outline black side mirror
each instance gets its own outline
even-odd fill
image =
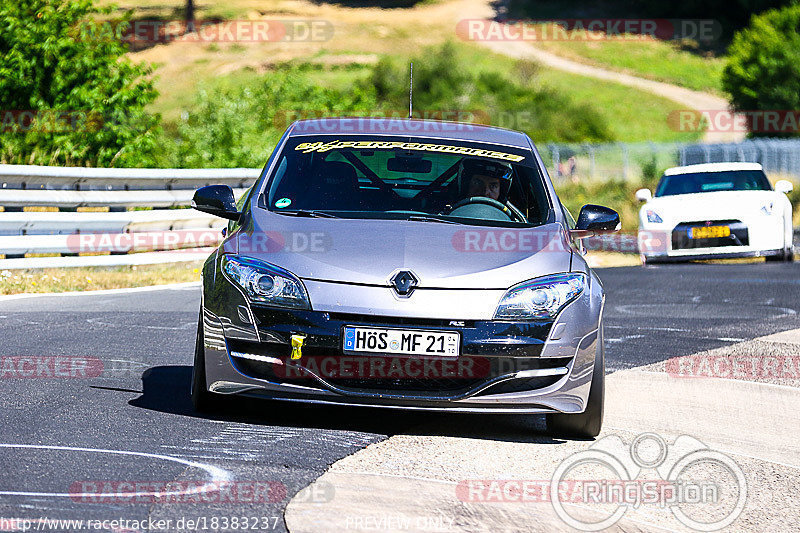
[[[230,186],[226,185],[210,185],[198,189],[195,193],[191,203],[191,207],[200,211],[231,220],[239,221],[241,213],[236,209],[234,194]]]
[[[617,212],[609,208],[596,205],[588,204],[582,207],[577,220],[575,230],[596,233],[612,232],[618,230],[620,223],[620,218]]]

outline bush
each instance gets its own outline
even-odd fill
[[[151,72],[146,65],[135,65],[123,56],[127,51],[123,43],[114,37],[81,36],[80,30],[91,26],[94,15],[110,11],[96,9],[90,0],[27,0],[23,2],[0,1],[0,106],[3,110],[3,126],[0,132],[0,158],[2,162],[107,166],[144,166],[152,163],[158,117],[145,112],[144,107],[155,99],[156,92],[151,81],[143,78]]]
[[[242,87],[230,90],[201,91],[196,107],[189,113],[185,113],[182,121],[177,128],[177,137],[167,143],[161,165],[191,168],[216,167],[262,167],[284,130],[296,119],[326,116],[368,114],[374,110],[376,103],[374,92],[358,89],[343,91],[322,87],[314,82],[302,66],[286,65],[266,75],[258,85]]]
[[[752,18],[750,26],[736,34],[729,48],[729,60],[723,72],[723,88],[730,96],[731,103],[734,109],[742,111],[765,110],[800,110],[800,39],[800,4],[778,10],[772,10]],[[756,136],[763,135],[776,136],[776,132],[762,132],[754,131],[750,134]],[[782,133],[796,136],[798,131]]]
[[[635,198],[635,191],[641,188],[649,188],[653,190],[654,182],[631,182],[620,180],[603,181],[599,180],[577,183],[565,182],[555,184],[557,193],[564,205],[576,219],[582,206],[586,204],[599,204],[613,209],[619,212],[623,231],[630,232],[638,229],[638,213],[641,205]]]
[[[426,49],[419,57],[412,59],[414,66],[414,85],[413,96],[415,112],[422,116],[436,116],[440,113],[445,117],[459,113],[476,118],[480,122],[523,131],[529,134],[534,141],[558,142],[611,141],[613,137],[601,116],[590,106],[575,104],[568,96],[537,84],[536,65],[528,62],[519,62],[514,72],[480,71],[471,66],[469,58],[452,43],[445,43],[442,47]],[[385,57],[375,67],[372,74],[360,85],[374,87],[382,108],[391,112],[408,108],[408,62],[399,63],[395,58]]]

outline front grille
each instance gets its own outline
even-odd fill
[[[284,364],[253,360],[232,354],[231,358],[236,368],[245,375],[274,383],[291,384],[317,388],[322,387],[312,374],[319,376],[332,386],[345,391],[452,397],[459,396],[499,376],[512,374],[516,371],[567,366],[572,358],[530,358],[462,356],[456,359],[432,358],[419,358],[404,356],[343,355],[336,350],[328,348],[309,348],[298,361],[290,360],[290,347],[278,344],[260,344],[228,341],[230,350],[280,359]],[[528,378],[492,386],[489,393],[513,392],[544,387],[556,382],[561,376]]]
[[[685,222],[676,226],[672,232],[672,248],[675,250],[705,248],[737,246],[749,246],[749,240],[748,230],[745,224],[738,220],[716,220],[712,221]],[[707,226],[728,226],[731,232],[730,236],[718,238],[709,238],[697,239],[690,237],[692,228]]]

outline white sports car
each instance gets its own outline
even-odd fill
[[[636,198],[645,203],[640,210],[638,240],[643,263],[653,262],[728,257],[754,257],[763,256],[768,260],[793,261],[792,205],[786,195],[793,190],[792,182],[785,180],[777,181],[774,190],[759,163],[708,163],[667,169],[660,180],[654,195],[647,188],[636,191]]]

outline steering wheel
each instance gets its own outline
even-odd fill
[[[466,205],[475,204],[479,204],[488,205],[501,211],[513,221],[524,223],[526,222],[524,215],[515,207],[512,205],[507,205],[497,200],[488,197],[480,196],[466,198],[456,203],[449,211],[450,214],[457,209]]]

